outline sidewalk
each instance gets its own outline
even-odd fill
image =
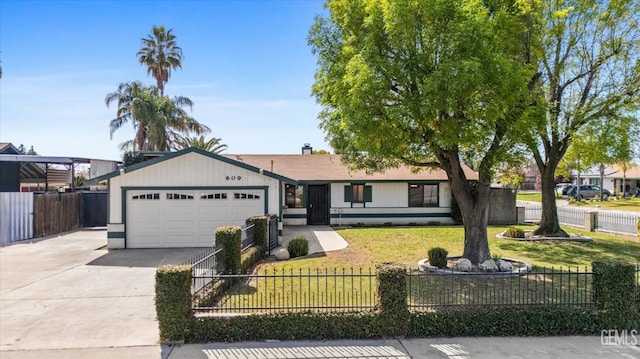
[[[533,359],[546,358],[640,358],[640,332],[634,336],[629,335],[625,343],[604,342],[600,336],[582,337],[531,337],[441,338],[377,340],[305,341],[219,343],[184,345],[164,349],[165,359],[226,359],[311,358],[361,358],[376,359],[381,358],[402,359],[409,358],[418,359],[437,358],[462,359],[529,358]]]

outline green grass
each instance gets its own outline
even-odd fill
[[[516,200],[521,201],[542,202],[541,196],[541,192],[524,192],[518,191],[516,195]]]
[[[610,198],[605,201],[585,200],[578,202],[570,202],[570,205],[574,206],[595,207],[605,209],[611,209],[629,211],[636,211],[640,212],[640,198],[636,198],[614,199]]]
[[[362,301],[375,304],[376,281],[370,274],[374,275],[376,263],[395,262],[416,270],[418,261],[425,258],[429,249],[438,246],[447,250],[450,255],[461,255],[463,250],[464,232],[463,227],[385,227],[344,229],[337,231],[350,245],[345,249],[315,256],[280,262],[264,263],[257,268],[258,276],[239,286],[218,305],[233,310],[240,308],[253,308],[251,312],[260,311],[264,308],[279,307],[278,311],[289,311],[301,304],[313,311],[340,303],[353,306]],[[431,276],[427,278],[415,277],[421,284],[411,286],[410,303],[432,305],[456,302],[460,304],[480,304],[501,301],[526,304],[588,302],[590,279],[572,275],[559,282],[557,276],[553,282],[548,275],[493,279]],[[490,249],[493,256],[524,260],[534,265],[534,270],[590,271],[591,262],[599,260],[614,260],[633,263],[640,262],[640,242],[605,234],[587,232],[570,228],[563,228],[569,232],[592,236],[594,241],[584,243],[555,241],[533,242],[523,242],[497,239],[495,235],[506,228],[501,226],[491,226],[488,231]],[[533,230],[533,226],[517,226],[526,230]],[[349,276],[362,272],[363,276]]]

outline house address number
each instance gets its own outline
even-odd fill
[[[226,176],[226,181],[239,181],[243,178],[240,176]]]

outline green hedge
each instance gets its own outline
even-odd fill
[[[361,339],[380,338],[380,322],[374,313],[282,313],[276,314],[241,316],[194,318],[191,334],[188,338],[187,342],[198,343],[223,341],[225,342],[275,339],[280,340],[302,340]]]
[[[399,264],[389,263],[385,263],[377,266],[377,275],[378,281],[377,292],[379,307],[379,320],[385,324],[381,326],[385,329],[382,334],[387,337],[397,337],[406,335],[409,313],[407,303],[407,283],[406,278],[407,274],[405,268]]]
[[[593,276],[593,284],[594,302],[597,308],[605,312],[608,320],[606,324],[606,329],[630,329],[637,313],[636,306],[636,265],[624,263],[592,262]]]
[[[255,226],[254,238],[255,246],[261,246],[266,248],[268,239],[268,224],[269,216],[255,216],[247,219],[246,222],[248,224],[254,224]]]
[[[192,303],[191,292],[192,267],[187,265],[181,266],[173,266],[167,265],[157,268],[155,280],[155,297],[156,311],[159,324],[160,338],[162,342],[176,342],[183,341],[190,331],[190,325],[193,314],[191,308]]]
[[[223,247],[223,259],[225,271],[228,274],[235,274],[239,272],[241,268],[241,228],[237,226],[223,226],[216,229],[215,237],[216,239],[216,245]]]
[[[411,337],[443,337],[466,336],[538,336],[561,335],[592,335],[599,334],[602,328],[600,316],[596,312],[578,308],[545,306],[520,308],[511,307],[501,308],[480,308],[468,310],[450,311],[441,311],[429,313],[412,314],[407,335]]]

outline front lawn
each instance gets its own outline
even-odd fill
[[[326,253],[326,255],[265,264],[263,267],[293,270],[312,268],[373,268],[377,263],[396,262],[409,267],[417,267],[417,261],[427,257],[428,249],[438,246],[446,249],[450,255],[461,255],[463,250],[464,232],[463,227],[399,227],[385,228],[362,228],[342,229],[337,232],[350,244],[346,249]],[[572,228],[565,227],[565,231],[591,236],[593,241],[584,243],[551,241],[541,242],[521,242],[497,239],[495,235],[504,230],[504,226],[493,226],[488,228],[489,244],[492,255],[528,261],[535,266],[546,267],[590,266],[592,261],[601,260],[617,260],[633,263],[640,262],[640,242],[605,234],[587,232]],[[533,230],[534,226],[518,226],[526,230]]]

